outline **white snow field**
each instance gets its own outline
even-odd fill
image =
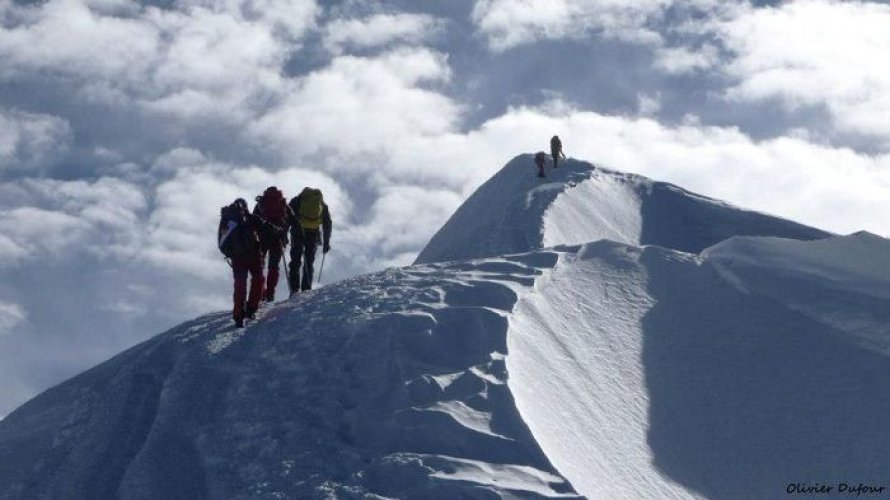
[[[672,186],[571,161],[537,179],[531,155],[518,156],[466,201],[418,258],[421,264],[349,279],[271,306],[243,331],[232,328],[228,313],[210,314],[174,328],[34,398],[0,422],[0,498],[654,498],[787,498],[787,488],[832,486],[832,494],[849,497],[842,485],[876,497],[872,488],[890,487],[890,428],[883,421],[890,412],[890,241],[866,233],[838,236],[701,197]]]

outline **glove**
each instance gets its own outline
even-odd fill
[[[325,254],[329,252],[331,248],[329,243],[324,243],[323,248],[323,253],[325,253]]]

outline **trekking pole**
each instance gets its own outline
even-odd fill
[[[288,286],[289,296],[293,294],[292,286],[291,282],[289,269],[286,254],[287,252],[282,248],[282,257],[284,265],[284,269],[286,280]]]
[[[326,254],[323,251],[323,255],[321,265],[319,270],[319,274],[317,280],[317,284],[320,284],[321,274],[322,276],[323,271]]]

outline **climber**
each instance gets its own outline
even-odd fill
[[[545,177],[544,170],[546,159],[546,153],[542,151],[536,154],[534,158],[535,163],[538,168],[538,177]]]
[[[297,196],[290,200],[289,205],[292,212],[290,228],[292,246],[290,251],[291,259],[288,278],[293,292],[311,290],[314,272],[314,263],[317,246],[321,241],[324,254],[330,252],[330,242],[332,223],[327,205],[323,200],[322,192],[317,189],[307,187]],[[302,260],[302,280],[300,275]]]
[[[560,157],[567,158],[566,157],[562,150],[562,145],[561,141],[558,136],[554,135],[551,139],[550,143],[551,153],[553,160],[553,165],[555,169],[558,165],[558,161]]]
[[[230,262],[233,272],[234,284],[232,317],[237,328],[243,327],[245,318],[252,319],[258,309],[264,283],[262,255],[259,239],[259,231],[280,231],[280,229],[258,217],[249,213],[247,203],[244,199],[238,198],[231,204],[222,208],[218,232],[218,247]],[[249,295],[247,289],[247,276],[249,272],[251,279]]]
[[[280,229],[276,232],[265,230],[260,232],[260,239],[262,255],[262,259],[265,263],[268,254],[267,274],[264,300],[268,302],[274,301],[276,288],[279,278],[279,267],[284,247],[288,245],[287,230],[291,216],[289,216],[290,209],[281,191],[276,186],[269,186],[262,195],[257,197],[253,213]]]

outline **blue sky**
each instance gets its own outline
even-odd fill
[[[0,416],[42,390],[184,319],[230,306],[230,271],[213,245],[219,207],[239,196],[253,196],[276,184],[290,197],[307,185],[323,188],[336,225],[324,281],[408,263],[468,194],[514,155],[544,149],[551,134],[559,133],[570,156],[676,183],[706,195],[842,233],[865,229],[885,236],[890,230],[890,71],[883,62],[890,47],[890,6],[878,2],[813,0],[777,2],[562,0],[470,0],[431,2],[316,2],[312,0],[48,0],[44,2],[0,1]]]

